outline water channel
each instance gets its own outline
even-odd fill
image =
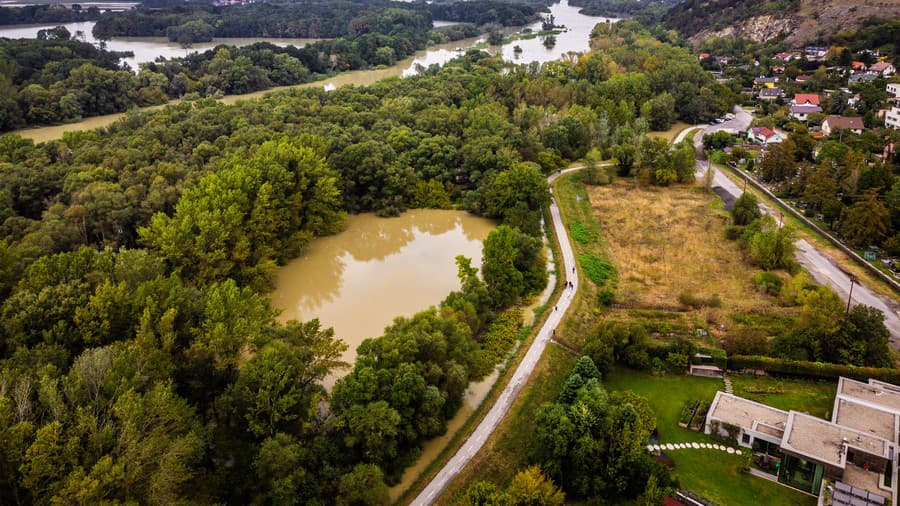
[[[501,54],[506,60],[518,63],[553,61],[570,52],[584,52],[588,50],[590,30],[598,23],[616,21],[610,18],[587,16],[579,13],[577,7],[570,6],[566,0],[548,7],[557,25],[565,26],[565,31],[556,36],[556,44],[550,48],[545,47],[541,37],[516,40],[500,46],[486,46],[483,36],[432,46],[390,67],[341,73],[324,80],[298,86],[305,87],[323,87],[330,89],[349,84],[363,86],[385,78],[414,75],[420,67],[427,67],[433,64],[441,65],[454,58],[467,49],[478,46],[494,54]],[[221,38],[209,43],[196,44],[188,50],[163,38],[149,37],[126,37],[107,40],[107,48],[118,51],[132,51],[136,56],[125,60],[132,68],[137,68],[139,63],[154,60],[160,56],[168,58],[183,56],[192,51],[202,51],[223,43],[228,44],[244,45],[259,41],[266,41],[281,45],[304,45],[313,39],[284,39],[250,38],[243,39]],[[110,124],[124,116],[124,113],[87,118],[78,122],[61,125],[24,129],[17,132],[23,137],[41,142],[60,138],[65,131],[99,128]],[[0,37],[17,38],[36,38],[38,30],[54,25],[14,26],[0,27]],[[80,33],[87,42],[98,43],[91,33],[93,22],[63,24],[74,35]],[[221,100],[226,103],[255,98],[280,88],[275,88],[243,95],[226,96]],[[541,22],[526,27],[535,33],[541,29]],[[445,26],[447,22],[436,21],[435,26]],[[516,54],[514,47],[519,46],[522,51]]]

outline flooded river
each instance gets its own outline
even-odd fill
[[[216,46],[222,44],[241,46],[249,45],[258,42],[267,42],[280,46],[292,45],[301,47],[321,39],[293,38],[217,38],[210,42],[196,43],[186,47],[178,43],[169,41],[166,37],[116,37],[105,42],[106,49],[112,51],[129,51],[134,53],[133,57],[120,60],[136,71],[141,63],[154,61],[160,56],[168,59],[184,57],[193,52],[203,52]],[[24,25],[20,26],[0,26],[0,37],[13,38],[36,38],[39,30],[53,27],[58,25]],[[92,32],[95,22],[89,21],[62,24],[75,38],[98,46],[102,42],[93,36]]]
[[[514,41],[501,46],[484,47],[489,52],[503,55],[504,59],[520,63],[535,61],[544,62],[557,59],[569,52],[583,52],[589,50],[589,36],[592,29],[597,23],[615,21],[609,18],[589,16],[578,13],[578,8],[570,6],[565,0],[549,7],[557,25],[566,26],[566,31],[556,36],[556,45],[551,48],[544,47],[541,37]],[[330,89],[349,84],[360,86],[368,85],[385,78],[414,75],[420,67],[427,67],[433,64],[441,65],[458,56],[467,49],[484,44],[484,37],[476,37],[453,42],[432,46],[390,67],[342,73],[322,81],[298,85],[302,87],[323,87]],[[173,57],[184,56],[187,52],[201,50],[223,43],[243,45],[258,41],[268,41],[279,45],[304,44],[311,39],[217,39],[211,43],[197,44],[187,50],[162,38],[117,38],[107,42],[108,49],[135,52],[135,57],[128,63],[134,67],[139,61],[152,61],[157,56]],[[100,128],[108,125],[121,118],[124,113],[87,118],[82,121],[68,124],[26,129],[17,132],[23,137],[39,142],[57,139],[66,131]],[[50,26],[0,27],[0,37],[18,37],[35,38],[39,29],[51,27]],[[72,34],[81,33],[87,41],[95,40],[90,32],[94,22],[64,24]],[[233,103],[239,100],[256,98],[270,92],[288,87],[280,87],[248,94],[227,96],[221,100],[226,103]],[[533,31],[539,31],[542,25],[538,22],[528,26]],[[515,46],[519,46],[523,52],[516,54]],[[447,23],[434,22],[438,25]]]
[[[318,317],[324,327],[333,327],[336,335],[350,346],[342,360],[352,364],[355,358],[357,346],[366,338],[379,336],[396,316],[409,316],[441,301],[452,291],[459,288],[455,256],[462,255],[471,258],[474,266],[480,266],[482,242],[495,225],[491,221],[459,211],[439,210],[413,210],[395,218],[380,218],[370,214],[350,216],[346,230],[339,234],[315,240],[304,254],[280,269],[271,298],[275,306],[284,310],[280,317],[283,322],[292,319],[305,321]],[[329,388],[335,380],[333,376],[326,383]]]

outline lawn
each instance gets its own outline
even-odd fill
[[[666,140],[671,143],[678,134],[685,129],[691,127],[692,125],[679,121],[672,125],[670,129],[666,131],[652,132],[648,132],[647,135],[649,137],[661,138]]]
[[[674,472],[682,486],[721,505],[811,505],[817,503],[814,498],[781,485],[740,472],[742,457],[715,450],[697,449],[672,450],[666,454],[674,459]],[[656,416],[661,443],[696,442],[721,442],[703,434],[677,426],[678,415],[684,403],[691,399],[711,402],[717,390],[724,390],[723,380],[672,375],[660,377],[623,369],[615,369],[603,381],[608,390],[630,390],[647,398]],[[796,399],[810,385],[805,382],[794,384],[793,395]],[[814,384],[813,390],[818,391],[820,385]]]

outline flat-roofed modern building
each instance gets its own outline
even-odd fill
[[[793,410],[786,411],[723,392],[718,392],[707,414],[705,433],[735,439],[742,446],[752,449],[757,468],[774,476],[779,482],[818,496],[828,485],[830,501],[823,504],[884,504],[886,499],[897,505],[897,479],[896,450],[900,441],[900,387],[875,380],[866,383],[846,378],[839,378],[831,420],[826,420]]]

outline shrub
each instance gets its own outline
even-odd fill
[[[765,294],[774,295],[780,294],[783,286],[783,280],[778,276],[770,272],[761,272],[754,276],[754,282],[758,290]]]
[[[900,384],[900,369],[892,368],[878,368],[851,366],[817,362],[786,360],[777,358],[760,356],[744,356],[736,355],[728,358],[728,370],[741,370],[748,369],[765,371],[769,373],[812,378],[837,378],[841,376],[862,381],[866,381],[871,378],[894,384]]]
[[[733,225],[727,227],[725,231],[726,239],[731,240],[736,240],[740,239],[744,232],[744,226]]]
[[[522,310],[519,308],[512,308],[499,314],[497,318],[490,324],[481,341],[482,348],[487,354],[492,363],[496,364],[509,350],[519,336],[522,324]]]
[[[577,221],[572,221],[569,225],[570,234],[575,241],[581,244],[586,244],[590,242],[592,238],[592,234],[581,222]]]
[[[670,371],[678,373],[682,373],[687,369],[689,361],[689,357],[683,354],[670,352],[667,356],[666,363]]]
[[[579,257],[579,262],[586,276],[598,285],[603,286],[614,274],[614,270],[611,264],[601,260],[593,254],[584,254]]]
[[[608,288],[604,288],[599,292],[598,297],[598,303],[602,306],[608,307],[612,305],[615,301],[615,296],[614,291]]]
[[[683,293],[679,295],[679,303],[684,306],[695,308],[702,308],[707,307],[718,308],[722,306],[722,301],[718,294],[714,294],[708,298],[704,298],[688,293]]]

